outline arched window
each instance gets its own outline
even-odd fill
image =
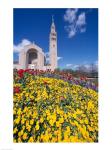
[[[38,57],[37,51],[34,49],[30,49],[28,52],[28,64],[32,64],[33,60],[37,59]]]

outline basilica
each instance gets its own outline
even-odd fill
[[[20,51],[19,56],[19,60],[18,64],[14,64],[14,68],[19,69],[34,69],[45,70],[49,69],[53,71],[54,70],[58,67],[57,60],[57,33],[55,27],[55,25],[53,17],[52,18],[52,22],[50,31],[49,40],[49,52],[48,56],[44,53],[43,49],[37,45],[33,43],[30,44],[26,46]]]

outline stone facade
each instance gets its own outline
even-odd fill
[[[26,68],[33,69],[43,69],[44,63],[44,53],[41,48],[34,44],[30,44],[30,45],[25,46],[23,50],[21,50],[19,57],[19,64],[21,67],[19,68],[26,69]]]
[[[46,57],[45,53],[44,53],[42,48],[41,48],[35,44],[33,43],[24,47],[19,54],[19,64],[14,64],[14,68],[19,69],[35,69],[44,70],[51,69],[52,71],[58,67],[57,62],[57,34],[55,28],[54,20],[52,17],[51,32],[50,30],[49,43],[49,62],[50,63],[46,64]]]

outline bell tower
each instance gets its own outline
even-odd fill
[[[55,28],[54,19],[52,15],[52,21],[50,34],[49,41],[49,48],[50,60],[51,70],[53,70],[57,68],[57,34]]]

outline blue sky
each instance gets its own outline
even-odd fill
[[[51,23],[52,19],[52,15],[54,15],[54,22],[55,22],[58,39],[58,55],[59,59],[58,62],[58,66],[62,68],[74,68],[79,65],[83,64],[87,65],[93,63],[97,63],[98,59],[98,10],[96,9],[14,9],[14,60],[18,60],[18,54],[21,49],[22,46],[27,43],[33,42],[33,41],[45,51],[43,52],[48,52],[49,50],[49,36]]]

